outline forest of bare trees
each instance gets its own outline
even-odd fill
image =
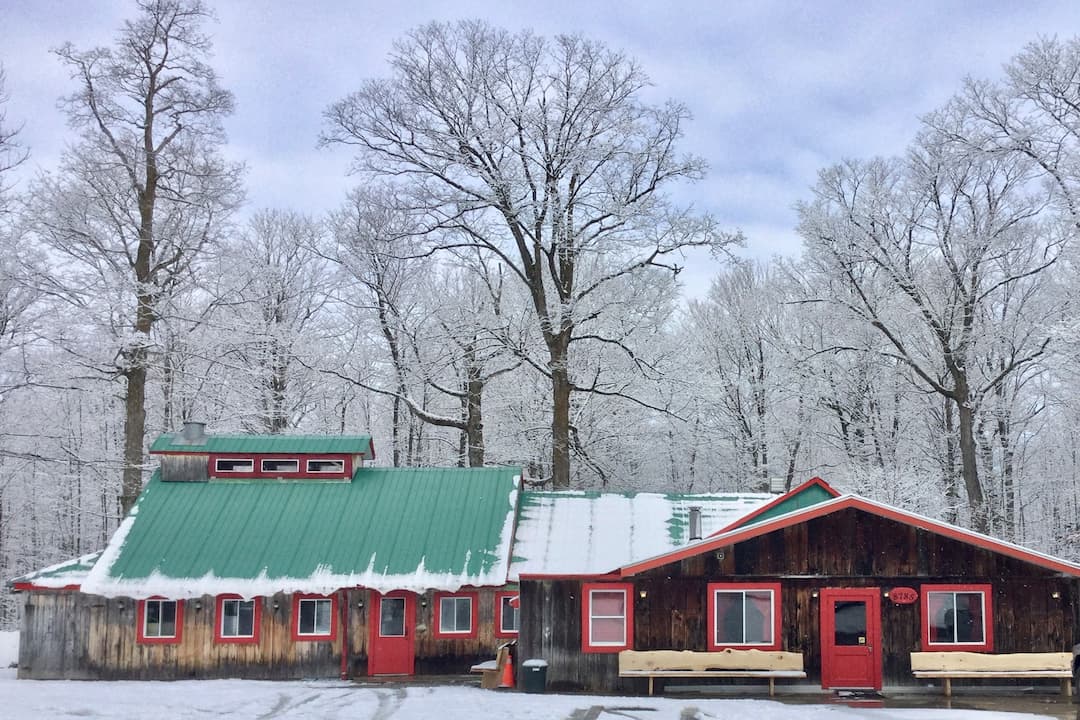
[[[739,230],[680,201],[680,189],[704,176],[707,167],[682,141],[689,114],[681,103],[646,100],[647,70],[614,48],[577,36],[548,38],[472,22],[422,25],[398,40],[379,78],[357,78],[351,95],[325,98],[322,144],[353,159],[354,175],[342,178],[338,208],[324,216],[244,205],[244,167],[228,160],[222,124],[233,102],[213,70],[210,11],[200,0],[142,0],[116,37],[93,49],[59,46],[55,60],[71,73],[70,94],[59,100],[71,127],[63,157],[25,183],[10,180],[28,154],[0,82],[0,579],[101,548],[155,465],[145,450],[156,436],[195,418],[215,432],[372,434],[382,464],[520,464],[531,486],[695,492],[757,491],[821,476],[837,487],[1080,561],[1080,364],[1077,233],[1080,228],[1080,39],[1037,41],[1021,49],[997,80],[971,79],[941,108],[922,108],[921,131],[896,158],[837,158],[798,201],[801,257],[745,260]],[[687,299],[678,274],[691,249],[706,249],[723,263],[706,294]],[[0,629],[13,626],[18,608],[0,591]]]

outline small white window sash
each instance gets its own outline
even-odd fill
[[[594,589],[589,591],[589,645],[595,647],[612,646],[610,647],[622,646],[626,644],[626,623],[628,603],[627,592],[622,589]],[[618,619],[622,621],[622,632],[620,641],[594,641],[593,626],[593,620]],[[613,594],[618,593],[623,595],[623,613],[614,615],[601,615],[594,612],[593,596],[600,593],[607,594]]]

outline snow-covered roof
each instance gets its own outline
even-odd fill
[[[61,562],[32,572],[12,580],[11,584],[17,588],[26,587],[60,589],[81,586],[89,573],[101,555],[101,550]]]
[[[566,492],[525,492],[522,496],[509,579],[514,581],[525,575],[590,575],[606,573],[631,562],[669,552],[688,544],[689,507],[701,506],[702,533],[706,537],[773,500],[777,496],[760,493],[695,494]]]
[[[455,590],[466,585],[503,585],[507,576],[520,472],[517,468],[363,468],[356,469],[351,482],[310,480],[278,481],[164,482],[156,473],[81,585],[83,592],[111,596],[188,598],[232,592],[250,598],[282,592],[328,593],[343,587],[361,586],[379,590]]]
[[[898,522],[1074,577],[1080,577],[1080,564],[1051,556],[997,538],[851,494],[845,494],[755,523],[738,526],[679,548],[673,548],[623,564],[620,568],[607,569],[626,577],[690,557],[712,551],[778,530],[848,509],[853,509]]]

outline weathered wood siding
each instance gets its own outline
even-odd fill
[[[820,683],[820,604],[815,592],[833,587],[889,589],[906,585],[918,589],[925,584],[992,584],[994,652],[1067,652],[1079,640],[1080,586],[1077,579],[897,522],[849,509],[649,571],[634,578],[634,650],[707,650],[707,585],[711,582],[780,581],[782,600],[781,650],[803,653],[809,682]],[[539,657],[549,660],[548,680],[578,689],[605,691],[645,688],[643,682],[629,686],[618,678],[615,656],[581,653],[581,581],[525,581],[521,583],[522,631],[519,657]],[[881,613],[884,683],[914,685],[909,652],[921,650],[921,602],[899,606],[882,596]]]
[[[362,588],[337,593],[339,633],[334,641],[294,641],[291,636],[292,596],[285,593],[258,599],[262,604],[258,644],[215,643],[216,605],[213,596],[185,600],[180,644],[141,644],[137,642],[138,605],[135,598],[108,598],[67,591],[30,591],[25,594],[18,674],[20,678],[47,679],[160,679],[215,678],[290,679],[340,677],[343,640],[339,630],[344,600],[348,675],[366,676],[370,631],[368,616],[372,594]],[[493,658],[497,645],[506,641],[494,637],[494,589],[479,589],[479,626],[476,639],[434,639],[433,594],[417,596],[415,626],[417,673],[467,673],[472,663]]]
[[[209,478],[209,455],[161,455],[161,480],[171,482],[207,482]]]

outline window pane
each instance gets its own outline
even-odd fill
[[[237,626],[237,635],[245,637],[254,637],[254,628],[255,600],[250,601],[238,601],[239,609]]]
[[[298,626],[300,634],[314,634],[316,627],[316,602],[313,600],[301,599],[299,604],[300,612],[299,624]]]
[[[594,617],[591,622],[591,631],[590,644],[616,644],[621,645],[625,643],[624,622],[623,618],[596,618]]]
[[[160,615],[160,601],[150,600],[145,602],[145,614],[144,637],[159,637],[161,620]]]
[[[500,630],[503,632],[516,632],[519,630],[518,619],[518,609],[510,605],[514,598],[507,596],[501,597],[501,625]]]
[[[262,472],[266,473],[275,472],[298,472],[299,461],[295,459],[263,459],[261,462]]]
[[[591,613],[593,617],[622,617],[625,613],[625,593],[621,591],[591,591]]]
[[[331,631],[332,609],[332,603],[330,599],[319,599],[314,601],[316,608],[316,616],[315,633],[321,635],[328,635]]]
[[[743,624],[743,603],[741,591],[717,591],[715,597],[716,627],[716,645],[735,645],[744,643]]]
[[[252,459],[218,459],[216,462],[216,470],[219,472],[253,472],[254,468],[254,463]]]
[[[746,644],[769,644],[773,643],[772,632],[772,591],[755,591],[746,591],[744,608],[745,640]]]
[[[930,643],[955,643],[954,624],[955,609],[954,602],[954,594],[950,592],[936,592],[930,591],[928,595],[928,620],[930,627]]]
[[[382,598],[380,605],[380,637],[403,637],[405,633],[405,598],[394,597],[396,598]]]
[[[224,600],[222,603],[222,622],[221,633],[223,637],[235,637],[238,633],[238,600]]]
[[[307,460],[307,466],[308,472],[342,473],[344,470],[344,460]]]
[[[957,593],[954,602],[956,609],[956,642],[961,643],[984,643],[983,618],[983,594],[978,592],[969,592],[967,593]]]
[[[456,622],[455,627],[458,632],[471,632],[472,612],[472,603],[471,598],[457,598],[456,607]]]
[[[835,627],[834,642],[836,646],[858,646],[867,644],[867,609],[865,601],[838,601],[834,605],[834,617]]]

